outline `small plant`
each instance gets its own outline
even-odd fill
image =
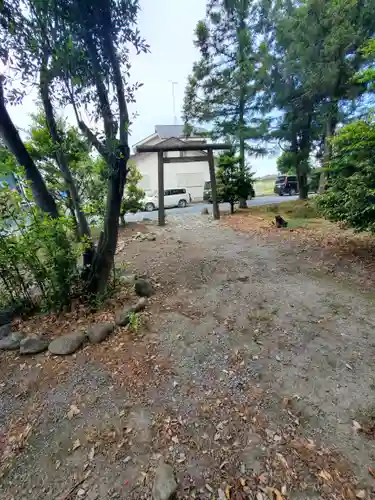
[[[247,200],[249,196],[253,197],[254,195],[252,174],[247,170],[243,171],[240,165],[240,157],[230,153],[220,155],[218,162],[218,170],[217,174],[218,186],[218,197],[224,201],[230,204],[232,215],[234,212],[234,205],[242,199]]]
[[[139,314],[135,312],[130,312],[128,315],[129,322],[129,326],[132,331],[137,332],[139,327]]]
[[[127,180],[124,192],[124,196],[122,202],[120,214],[121,224],[125,226],[125,213],[136,213],[142,210],[143,206],[143,201],[145,194],[144,190],[139,187],[138,184],[142,178],[141,174],[134,163],[129,163],[128,166]]]

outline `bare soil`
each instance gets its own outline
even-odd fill
[[[167,228],[141,227],[157,233],[156,241],[132,241],[126,229],[120,238],[117,260],[153,281],[156,292],[136,331],[119,327],[108,341],[96,346],[87,345],[73,357],[59,358],[43,354],[24,359],[13,353],[0,353],[0,499],[149,499],[154,471],[161,458],[173,466],[180,486],[176,498],[281,500],[375,498],[375,432],[375,305],[371,291],[353,276],[354,268],[340,257],[340,264],[332,269],[334,254],[329,254],[329,266],[320,265],[323,256],[316,247],[305,245],[303,251],[295,233],[254,231],[239,232],[235,219],[218,223],[204,217],[170,218]],[[17,323],[14,328],[56,336],[71,329],[86,328],[93,322],[112,319],[115,309],[135,299],[126,288],[100,312],[93,315],[82,309],[57,318],[50,316]]]

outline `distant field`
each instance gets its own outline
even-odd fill
[[[261,179],[255,181],[254,186],[256,196],[268,195],[273,194],[273,191],[276,177],[273,178]]]

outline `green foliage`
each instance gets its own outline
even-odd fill
[[[328,170],[329,182],[327,191],[320,195],[317,201],[320,210],[324,216],[333,221],[341,221],[359,231],[368,231],[375,233],[375,120],[371,117],[366,120],[359,120],[349,124],[342,128],[332,141],[332,157]]]
[[[144,208],[143,201],[145,194],[144,190],[139,187],[138,184],[141,180],[142,176],[140,172],[137,168],[134,162],[129,162],[128,165],[127,181],[124,192],[124,196],[122,202],[120,216],[123,224],[125,224],[125,213],[136,213]]]
[[[253,28],[256,17],[256,11],[250,0],[243,0],[239,2],[231,2],[219,0],[208,1],[206,19],[198,22],[195,32],[195,44],[200,51],[201,57],[194,65],[186,87],[183,113],[185,122],[211,125],[210,135],[215,139],[224,139],[230,142],[239,150],[241,165],[245,169],[245,151],[256,154],[263,154],[265,150],[253,142],[262,137],[262,127],[263,121],[256,111],[256,76],[257,72],[255,35]]]
[[[1,216],[0,239],[0,293],[2,305],[8,305],[23,301],[28,303],[32,307],[36,306],[46,310],[58,310],[69,304],[78,282],[77,259],[82,251],[82,246],[72,246],[67,239],[67,231],[72,226],[66,218],[53,219],[43,213],[34,205],[26,204],[18,194],[3,187],[0,192],[0,212]]]
[[[129,322],[129,326],[132,331],[137,332],[138,330],[140,321],[139,314],[135,312],[130,312],[128,315]]]
[[[240,164],[240,157],[233,154],[235,153],[221,154],[218,159],[217,171],[218,191],[218,197],[224,201],[230,203],[232,214],[234,210],[234,204],[242,199],[246,200],[249,196],[254,197],[253,180],[252,175],[247,168],[244,172]]]
[[[294,154],[289,151],[284,151],[277,159],[277,169],[280,174],[295,174],[296,172],[296,155]]]

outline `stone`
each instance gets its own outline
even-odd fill
[[[1,339],[0,340],[0,350],[17,350],[19,349],[21,340],[24,338],[24,334],[21,332],[15,332],[11,333],[7,336]]]
[[[122,310],[117,312],[116,314],[115,321],[116,325],[121,326],[126,326],[129,322],[129,314],[132,313],[136,313],[142,311],[146,306],[148,302],[147,298],[145,297],[141,297],[135,305],[126,307]]]
[[[91,327],[87,334],[88,337],[91,343],[96,344],[101,342],[105,340],[113,331],[115,327],[115,325],[110,323],[101,323],[95,325]]]
[[[137,278],[138,277],[134,274],[130,274],[128,275],[123,275],[119,277],[119,280],[120,284],[127,286],[132,286],[134,285]]]
[[[177,489],[178,485],[175,479],[173,468],[169,465],[161,462],[155,472],[155,477],[152,491],[153,499],[156,500],[170,500],[175,493]]]
[[[46,338],[38,337],[26,337],[20,341],[20,354],[35,354],[46,351],[48,347],[50,340]]]
[[[146,236],[148,241],[155,241],[156,239],[156,235],[152,233],[148,233]]]
[[[127,426],[133,430],[134,434],[134,439],[139,445],[146,444],[150,444],[152,441],[152,417],[150,413],[147,409],[139,407],[130,412],[127,422]]]
[[[203,207],[205,208],[202,208],[201,213],[201,215],[209,215],[209,211],[207,207]]]
[[[85,339],[85,332],[77,331],[59,337],[53,340],[49,345],[48,349],[52,354],[59,355],[64,355],[71,354],[78,350],[80,346],[81,346]]]
[[[0,326],[0,339],[1,339],[7,336],[11,333],[11,323]]]
[[[148,281],[144,279],[137,279],[135,283],[135,293],[141,297],[150,297],[154,292],[152,284]]]

